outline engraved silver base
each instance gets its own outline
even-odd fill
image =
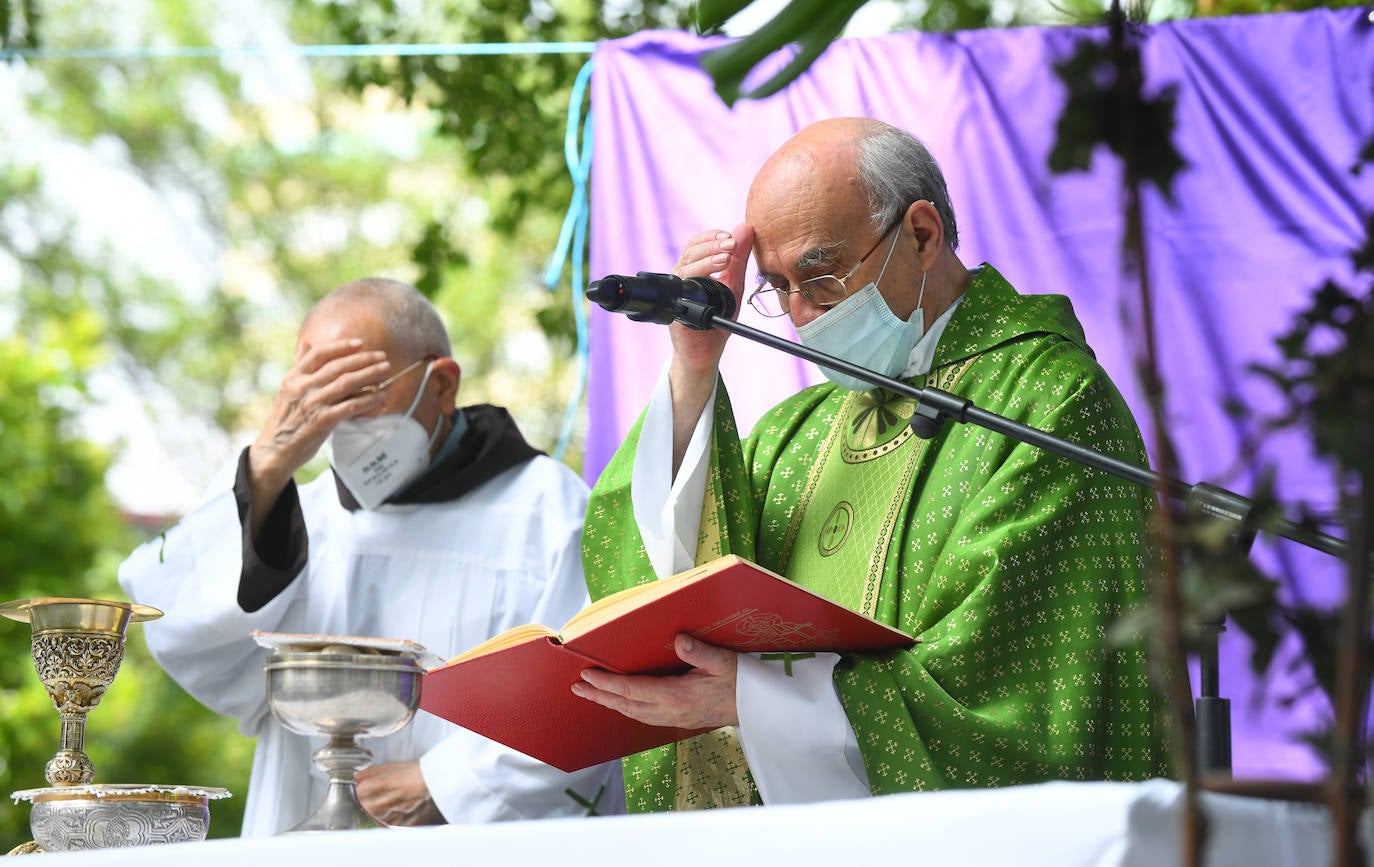
[[[209,800],[230,796],[225,789],[166,785],[105,784],[101,785],[63,786],[17,791],[10,796],[17,801],[31,801],[30,827],[36,843],[47,852],[128,847],[205,839],[209,827]]]

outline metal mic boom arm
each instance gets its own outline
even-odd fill
[[[1247,549],[1257,528],[1343,559],[1348,555],[1345,541],[1286,520],[1271,510],[1254,511],[1253,502],[1229,491],[1206,483],[1190,485],[1060,438],[1046,432],[981,409],[968,400],[935,388],[918,388],[835,357],[733,321],[734,297],[724,285],[709,279],[708,285],[695,287],[706,297],[667,305],[631,300],[630,278],[609,277],[590,286],[586,296],[610,311],[627,313],[633,319],[683,323],[698,330],[714,327],[915,399],[918,405],[909,423],[916,436],[929,439],[937,434],[946,419],[977,425],[1183,501],[1188,512],[1226,523],[1241,550]],[[1216,640],[1225,620],[1206,623],[1206,641],[1201,653],[1202,688],[1197,704],[1199,731],[1197,754],[1199,766],[1205,770],[1230,772],[1231,760],[1229,700],[1220,697]],[[654,279],[644,281],[639,294],[655,296],[660,290],[682,297],[681,289]],[[729,304],[712,306],[711,299],[723,289]],[[640,273],[640,278],[675,277]]]
[[[1168,495],[1174,499],[1194,504],[1217,516],[1228,515],[1238,522],[1249,516],[1253,503],[1241,496],[1206,483],[1191,485],[1076,444],[1041,430],[981,409],[968,400],[935,388],[919,388],[879,374],[865,368],[720,316],[709,315],[707,324],[815,363],[859,378],[890,391],[918,400],[917,410],[910,423],[915,434],[924,438],[935,436],[945,419],[961,423],[971,423]],[[1347,549],[1345,541],[1298,524],[1264,510],[1257,517],[1258,528],[1271,534],[1293,540],[1333,556],[1344,559]]]

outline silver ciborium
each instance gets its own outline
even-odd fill
[[[126,847],[201,840],[206,837],[210,822],[209,801],[230,796],[226,789],[216,788],[145,784],[94,784],[25,790],[12,793],[13,800],[31,802],[30,826],[38,850],[48,852]]]
[[[163,614],[157,609],[134,603],[78,598],[46,597],[18,600],[0,604],[0,615],[30,624],[32,636],[31,652],[35,669],[61,719],[60,747],[45,768],[45,779],[53,786],[76,786],[90,783],[94,777],[94,767],[83,748],[86,716],[101,700],[122,663],[128,623],[156,619]]]
[[[356,796],[356,773],[372,764],[372,752],[358,744],[357,738],[386,736],[398,731],[410,722],[418,706],[423,669],[414,655],[335,643],[324,643],[313,649],[300,649],[299,645],[278,646],[265,663],[268,704],[274,716],[286,729],[299,734],[328,736],[328,744],[312,753],[314,763],[329,774],[330,782],[324,801],[312,816],[290,829],[289,833],[383,827],[381,823],[365,811]]]

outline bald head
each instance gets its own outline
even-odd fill
[[[414,287],[399,281],[382,278],[364,278],[344,284],[332,291],[313,306],[301,326],[301,334],[321,318],[350,318],[359,313],[378,320],[385,330],[395,351],[403,358],[418,359],[430,356],[447,357],[452,353],[447,331],[434,306]]]
[[[782,208],[801,211],[820,208],[863,217],[876,232],[891,228],[913,202],[923,200],[932,202],[944,225],[945,241],[951,249],[958,249],[957,229],[943,174],[925,146],[910,133],[869,117],[828,118],[808,125],[787,141],[764,163],[751,186],[747,209],[752,215]]]

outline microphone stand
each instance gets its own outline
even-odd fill
[[[710,303],[679,296],[673,318],[697,330],[714,327],[863,380],[897,394],[915,399],[918,405],[909,423],[915,435],[928,440],[938,434],[945,421],[974,424],[1183,501],[1186,515],[1201,519],[1227,522],[1231,541],[1241,553],[1248,551],[1257,528],[1343,559],[1347,549],[1345,541],[1298,524],[1266,510],[1254,512],[1252,501],[1230,491],[1205,483],[1189,484],[1081,446],[1041,430],[979,408],[970,401],[932,387],[919,388],[719,315]],[[1217,642],[1224,625],[1224,615],[1203,621],[1204,638],[1200,654],[1200,695],[1197,701],[1197,771],[1231,773],[1230,701],[1220,696]]]

